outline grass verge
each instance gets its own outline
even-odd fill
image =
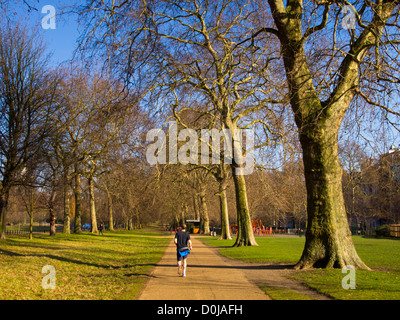
[[[259,284],[259,287],[273,300],[310,300],[312,299],[308,296],[295,291],[288,288],[277,287],[275,286],[270,286],[263,284]]]
[[[302,270],[294,272],[291,277],[303,283],[307,286],[335,299],[352,300],[396,300],[400,299],[400,241],[392,239],[365,238],[360,236],[354,236],[353,240],[360,258],[374,271],[356,270],[356,289],[343,289],[342,284],[343,278],[347,275],[342,273],[340,269],[322,269]],[[218,238],[204,238],[203,240],[206,244],[219,247],[221,254],[229,258],[238,259],[249,262],[271,264],[294,264],[300,259],[305,241],[304,237],[270,237],[264,238],[260,237],[256,239],[259,246],[255,247],[232,248],[234,240],[215,240]],[[279,295],[284,297],[284,291]],[[282,290],[278,288],[273,290]]]
[[[152,230],[125,232],[105,232],[103,236],[92,235],[87,233],[66,235],[58,233],[55,238],[46,235],[35,235],[33,241],[25,237],[10,237],[6,240],[0,242],[0,299],[27,299],[31,300],[52,299],[62,300],[67,299],[91,300],[107,299],[135,299],[154,266],[161,258],[170,239],[159,236],[166,234]],[[47,274],[40,273],[45,265],[51,265],[55,268],[56,276],[56,289],[43,289],[42,280]]]

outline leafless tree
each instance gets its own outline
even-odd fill
[[[376,106],[394,116],[400,115],[394,105],[386,105],[375,99],[384,94],[398,95],[398,73],[393,71],[398,62],[398,1],[356,1],[352,2],[320,1],[315,2],[268,0],[270,10],[276,26],[268,31],[276,36],[280,43],[283,63],[285,67],[291,105],[299,131],[299,136],[303,151],[303,158],[308,198],[307,210],[308,218],[305,249],[296,268],[319,267],[342,267],[346,265],[352,265],[357,268],[368,268],[357,255],[348,225],[342,190],[342,173],[338,156],[338,135],[341,123],[352,102],[360,99],[369,104]],[[341,22],[343,5],[347,5],[355,19],[353,27]]]
[[[197,106],[202,102],[202,108],[196,108],[199,118],[208,116],[212,122],[229,130],[233,133],[236,129],[257,126],[264,128],[265,135],[262,144],[268,144],[281,138],[279,131],[280,123],[279,112],[274,112],[282,106],[283,101],[275,98],[281,87],[280,79],[273,76],[274,62],[280,54],[276,47],[269,45],[270,34],[254,38],[253,11],[257,9],[248,1],[226,2],[221,3],[202,1],[135,1],[118,4],[90,1],[80,8],[80,12],[85,12],[87,31],[83,36],[81,47],[92,53],[97,51],[103,53],[108,62],[126,79],[127,84],[141,87],[148,93],[143,96],[144,100],[154,104],[164,100],[164,105],[169,106],[176,118],[189,106]],[[244,177],[238,173],[242,168],[242,164],[235,163],[236,156],[232,164],[233,176],[235,184],[239,232],[236,245],[257,245],[252,232],[250,214],[246,197],[246,186]],[[105,34],[104,28],[109,29]]]
[[[0,33],[0,155],[1,188],[0,195],[0,228],[1,238],[4,239],[8,197],[11,187],[18,184],[19,176],[27,162],[38,153],[44,141],[44,137],[50,133],[52,129],[48,126],[49,120],[48,115],[53,105],[51,100],[55,90],[55,83],[54,78],[47,67],[44,49],[36,32],[28,33],[23,26],[13,26],[9,25],[1,28]]]

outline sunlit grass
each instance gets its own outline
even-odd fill
[[[400,241],[393,239],[366,238],[357,235],[353,239],[357,252],[362,259],[373,271],[356,270],[356,289],[345,290],[342,286],[342,281],[345,276],[340,269],[324,269],[302,270],[294,273],[292,277],[319,292],[336,299],[351,299],[366,300],[377,299],[381,300],[400,299]],[[305,241],[305,237],[257,237],[257,242],[259,246],[234,248],[232,246],[235,240],[216,240],[216,238],[206,238],[202,240],[209,245],[220,247],[220,254],[233,259],[238,259],[249,262],[271,264],[271,263],[294,264],[300,259]],[[275,294],[279,289],[266,288]]]
[[[288,288],[286,288],[270,286],[263,284],[259,284],[260,288],[265,291],[266,294],[273,300],[313,300],[308,296],[295,291]]]
[[[102,236],[97,236],[86,233],[78,235],[74,234],[68,235],[58,234],[54,239],[47,235],[35,235],[34,239],[30,240],[26,237],[10,237],[5,241],[0,242],[0,299],[134,299],[147,279],[151,268],[159,261],[170,239],[159,237],[157,231],[134,232],[107,232]],[[40,272],[45,264],[54,266],[56,273],[56,289],[42,289],[42,278],[47,275]]]

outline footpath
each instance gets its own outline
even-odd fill
[[[172,239],[168,246],[164,255],[153,271],[150,279],[144,287],[139,295],[138,300],[268,300],[269,298],[257,285],[249,280],[245,274],[246,269],[230,263],[229,259],[224,258],[217,253],[217,249],[205,246],[202,242],[192,236],[193,249],[188,258],[188,265],[186,277],[178,276],[176,256],[176,248]]]

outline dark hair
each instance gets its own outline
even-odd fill
[[[187,225],[186,227],[186,224],[183,223],[181,226],[182,229],[186,229]]]

